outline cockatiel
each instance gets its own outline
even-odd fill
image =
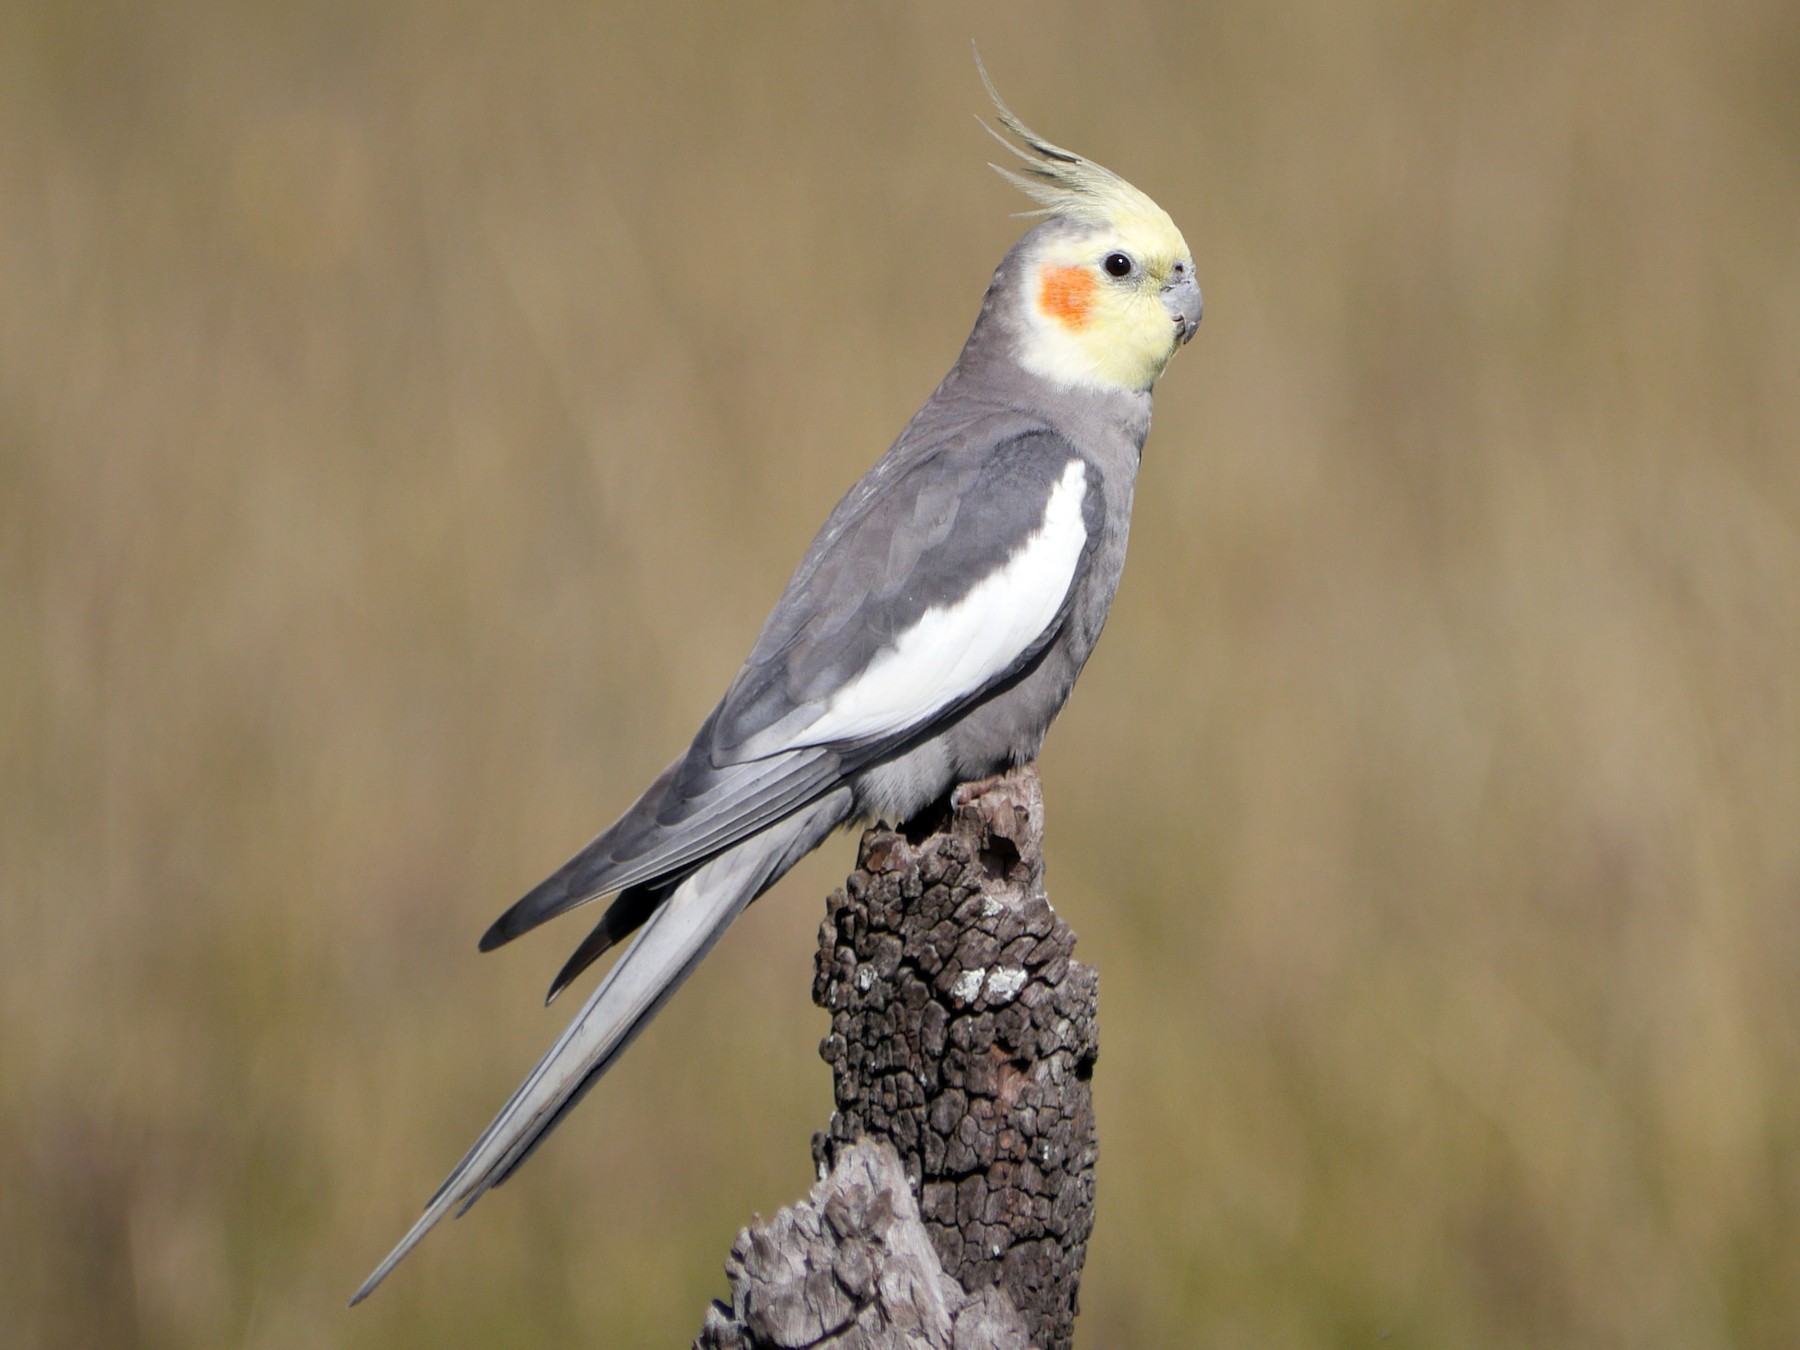
[[[643,930],[431,1200],[423,1215],[353,1298],[360,1302],[450,1209],[461,1213],[518,1167],[621,1054],[746,906],[838,827],[860,820],[906,821],[955,787],[1033,759],[1097,640],[1121,575],[1140,453],[1151,422],[1151,388],[1201,319],[1202,301],[1189,248],[1165,211],[1117,175],[1034,134],[1008,108],[986,84],[1023,171],[994,167],[1036,201],[1041,218],[1000,261],[961,356],[884,457],[841,500],[804,556],[740,672],[687,749],[621,818],[495,921],[479,943],[487,951],[578,905],[608,894],[616,897],[552,982],[552,999],[600,955],[638,929]]]

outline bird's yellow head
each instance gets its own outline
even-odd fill
[[[1040,205],[1039,211],[1026,213],[1050,218],[1027,239],[1015,319],[1021,335],[1019,360],[1033,372],[1067,386],[1148,391],[1179,346],[1191,337],[1200,319],[1202,305],[1191,253],[1171,218],[1144,193],[1103,167],[1052,144],[1032,132],[1006,106],[982,71],[1000,123],[1022,146],[993,133],[1026,166],[1024,172],[993,166]]]

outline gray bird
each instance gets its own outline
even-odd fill
[[[488,951],[570,909],[607,894],[616,897],[555,978],[550,998],[627,935],[643,930],[351,1302],[362,1300],[450,1209],[460,1214],[517,1168],[608,1069],[751,901],[838,827],[860,820],[906,821],[955,787],[1033,759],[1097,640],[1122,573],[1138,459],[1151,422],[1151,386],[1199,323],[1203,306],[1188,246],[1164,210],[1115,174],[1036,135],[1006,108],[989,83],[1000,123],[1020,144],[995,136],[1025,164],[1024,172],[994,167],[1037,201],[1042,218],[1000,261],[962,355],[887,453],[839,503],[804,556],[740,672],[687,749],[619,820],[498,918],[479,943]]]

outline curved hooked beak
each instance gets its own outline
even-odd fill
[[[1203,312],[1203,300],[1199,286],[1191,272],[1185,270],[1162,288],[1161,298],[1176,328],[1178,345],[1187,343],[1196,331]]]

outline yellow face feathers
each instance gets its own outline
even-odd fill
[[[1107,169],[1039,137],[1005,106],[982,68],[981,75],[996,108],[997,120],[1022,146],[989,129],[1025,166],[1024,171],[992,166],[1040,205],[1035,214],[1066,223],[1067,228],[1047,230],[1025,260],[1021,360],[1029,368],[1060,383],[1082,387],[1149,389],[1198,319],[1198,293],[1188,246],[1168,215],[1149,197]]]
[[[1049,234],[1025,259],[1020,310],[1020,362],[1038,374],[1068,386],[1133,390],[1149,390],[1189,331],[1176,323],[1164,296],[1177,287],[1191,286],[1192,266],[1185,258],[1171,259],[1153,252],[1124,230],[1085,228],[1074,232]]]

